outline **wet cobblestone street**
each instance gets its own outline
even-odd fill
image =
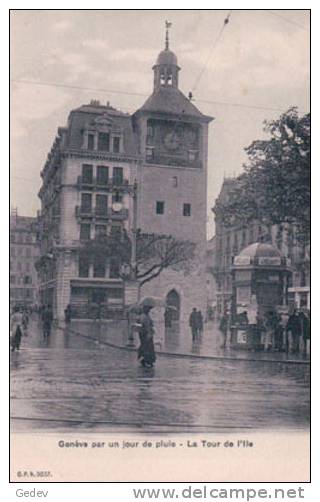
[[[99,344],[70,332],[55,328],[49,341],[43,340],[36,321],[32,321],[27,337],[23,337],[20,352],[11,353],[11,411],[13,431],[75,430],[114,431],[122,430],[172,432],[228,430],[273,430],[294,429],[307,430],[309,423],[309,388],[310,366],[306,365],[223,360],[215,361],[196,359],[176,359],[163,356],[158,358],[155,369],[143,369],[138,364],[135,352],[124,351]]]

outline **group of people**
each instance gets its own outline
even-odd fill
[[[262,335],[262,343],[265,351],[273,350],[286,352],[297,353],[301,352],[306,354],[308,341],[310,338],[310,316],[308,311],[303,309],[299,311],[295,308],[294,308],[290,315],[283,313],[278,313],[273,310],[267,311],[263,318],[259,319]]]
[[[198,310],[194,307],[191,312],[189,318],[189,325],[191,329],[192,340],[195,341],[201,337],[203,333],[203,316],[201,310]]]
[[[278,313],[273,310],[266,311],[265,315],[257,318],[257,322],[261,335],[261,343],[265,351],[269,351],[273,350],[286,352],[297,353],[301,352],[306,354],[307,350],[308,340],[310,340],[310,314],[308,310],[302,309],[299,311],[295,308],[290,315],[283,313]],[[226,348],[228,335],[230,329],[230,314],[228,310],[225,310],[223,315],[220,320],[219,329],[222,335],[222,348]],[[237,316],[237,321],[244,325],[248,324],[248,318],[246,312]]]

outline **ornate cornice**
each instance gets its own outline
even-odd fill
[[[61,151],[62,158],[82,158],[96,160],[115,161],[122,162],[135,163],[139,163],[141,160],[140,156],[132,156],[124,154],[116,154],[109,152],[105,152],[80,149],[72,149],[68,148],[70,149],[65,149]]]

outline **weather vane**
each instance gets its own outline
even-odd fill
[[[169,23],[166,19],[165,24],[166,30],[166,34],[165,49],[168,50],[169,48],[169,28],[171,28],[172,24],[170,21]]]

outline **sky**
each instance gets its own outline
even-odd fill
[[[205,114],[214,117],[209,133],[208,172],[208,239],[214,234],[214,217],[211,210],[218,195],[224,178],[240,174],[246,159],[244,148],[256,139],[266,137],[263,128],[263,120],[272,120],[292,106],[297,106],[301,115],[309,112],[309,56],[309,12],[305,10],[235,10],[231,11],[223,10],[135,10],[129,11],[95,10],[13,10],[11,17],[11,207],[17,207],[20,215],[34,216],[40,205],[37,195],[41,182],[40,173],[59,127],[66,125],[69,111],[96,98],[126,112],[132,112],[139,108],[152,92],[153,82],[152,67],[160,51],[164,48],[165,20],[172,22],[170,33],[170,48],[177,55],[180,68],[179,87],[186,95],[192,89],[195,105]],[[229,22],[220,33],[229,13]]]

